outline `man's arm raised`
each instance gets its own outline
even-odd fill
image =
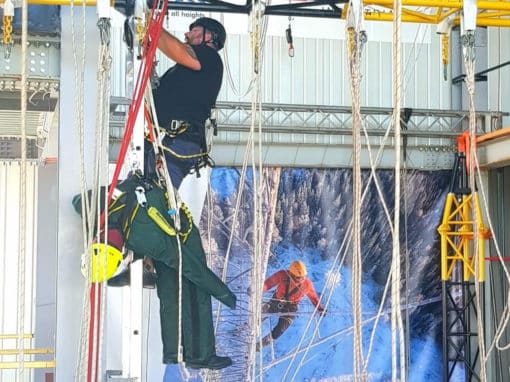
[[[201,69],[201,65],[197,58],[195,53],[191,46],[187,44],[182,42],[174,36],[168,32],[166,30],[162,29],[160,37],[158,41],[158,47],[164,54],[177,63],[189,68],[197,71]]]

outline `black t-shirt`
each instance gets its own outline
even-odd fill
[[[192,47],[201,65],[201,70],[197,71],[190,69],[179,64],[174,65],[161,77],[159,86],[154,91],[154,99],[159,125],[165,128],[173,120],[183,120],[202,123],[210,116],[211,109],[215,103],[221,86],[223,73],[223,64],[219,55],[216,50],[210,47],[201,45]]]

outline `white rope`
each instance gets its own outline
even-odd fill
[[[26,278],[25,272],[26,262],[26,216],[27,210],[26,206],[27,198],[27,187],[26,183],[27,169],[27,153],[26,149],[27,143],[27,125],[26,121],[27,111],[27,73],[26,66],[28,35],[28,7],[27,0],[22,0],[22,34],[21,47],[22,51],[21,58],[21,151],[20,178],[20,194],[19,199],[20,203],[19,214],[19,221],[18,266],[18,291],[17,312],[18,352],[17,356],[18,360],[17,377],[19,381],[24,381],[25,366],[24,362],[25,354],[25,341],[24,337],[25,329],[25,320]]]
[[[507,282],[506,301],[504,308],[501,314],[501,318],[496,328],[493,339],[488,348],[486,356],[488,358],[492,351],[495,349],[502,351],[508,350],[510,347],[510,342],[508,342],[504,345],[499,344],[503,336],[505,336],[506,330],[510,321],[510,274],[507,268],[501,249],[499,245],[499,241],[495,233],[496,231],[490,215],[487,212],[487,223],[492,235],[492,239],[499,263],[501,266]],[[483,187],[480,187],[480,192],[482,196],[483,205],[485,211],[489,211],[488,201]],[[475,151],[475,156],[476,170],[479,184],[483,184],[477,156]]]
[[[255,85],[256,87],[256,77],[253,75],[245,91],[241,91],[236,85],[232,75],[228,53],[228,49],[223,49],[222,52],[227,81],[235,96],[242,98],[246,97],[251,91],[252,93]],[[258,28],[260,32],[260,35],[258,39],[260,44],[259,55],[261,62],[263,57],[265,43],[265,39],[267,31],[267,23],[268,23],[266,19],[262,19],[261,23]],[[230,44],[229,39],[227,39],[225,48]],[[222,13],[221,19],[222,23],[224,21],[224,17]],[[250,24],[252,19],[250,14]]]
[[[482,354],[485,350],[485,338],[478,337],[482,346],[480,349],[480,361],[483,366],[481,373],[486,379],[486,364],[491,354],[494,350],[504,351],[510,349],[510,341],[503,345],[500,342],[505,335],[510,319],[510,274],[508,270],[499,245],[499,241],[495,233],[496,231],[490,215],[488,201],[484,187],[480,187],[479,191],[482,197],[483,207],[487,220],[487,224],[492,235],[492,241],[494,245],[494,249],[498,257],[498,261],[501,266],[507,282],[506,297],[505,305],[502,311],[500,320],[496,326],[494,336],[488,347],[485,355]],[[475,118],[474,97],[474,88],[475,84],[474,77],[474,66],[472,61],[470,64],[465,56],[466,76],[465,80],[469,98],[469,125],[471,142],[474,142],[472,135],[476,126]],[[476,150],[470,147],[471,156],[470,161],[475,168],[478,184],[482,185],[483,181]],[[477,297],[476,303],[479,314],[476,316],[480,318],[480,303],[478,298],[479,292],[479,287],[476,291]],[[477,329],[479,333],[483,333],[483,323],[477,319]],[[475,274],[478,276],[478,263],[476,262]],[[474,242],[473,247],[477,249],[479,245]],[[471,190],[475,190],[474,185],[470,184]],[[476,251],[474,255],[476,259],[479,255]],[[477,280],[474,288],[478,287]],[[471,173],[473,179],[475,173]],[[473,225],[477,228],[477,223]],[[478,238],[477,233],[474,238]],[[498,102],[502,101],[499,98]]]
[[[93,158],[92,185],[92,194],[89,200],[87,187],[82,185],[82,218],[86,224],[86,230],[84,234],[84,243],[86,244],[85,261],[86,266],[90,267],[92,254],[91,250],[92,238],[95,232],[94,242],[107,244],[108,240],[108,222],[105,218],[104,227],[100,227],[102,211],[100,205],[106,205],[107,199],[107,193],[101,197],[99,185],[108,183],[109,106],[110,94],[110,72],[111,60],[109,52],[109,25],[99,24],[102,41],[98,50],[97,71],[97,92],[94,153]],[[89,323],[82,335],[86,336],[86,340],[82,339],[84,345],[81,351],[86,352],[92,360],[85,357],[91,366],[89,379],[96,380],[102,373],[102,365],[101,358],[103,342],[105,311],[104,297],[106,293],[106,283],[95,283],[94,288],[94,306],[90,306],[90,295],[86,300],[82,322]],[[87,269],[86,275],[87,285],[86,291],[90,292],[92,285],[90,280],[106,280],[107,256],[103,253],[103,262],[102,267],[96,267],[96,274],[91,275],[91,269]],[[84,172],[84,153],[83,140],[84,134],[80,134],[80,140],[83,151],[80,158],[81,166]],[[104,228],[104,237],[101,241],[101,228]],[[93,324],[91,336],[90,329],[90,324]],[[90,341],[93,341],[90,354]],[[85,54],[83,50],[83,59]],[[98,273],[102,270],[102,274]]]
[[[96,141],[97,152],[97,161],[96,163],[99,167],[97,173],[97,181],[99,188],[102,184],[107,185],[109,181],[109,121],[110,91],[111,58],[110,53],[110,20],[102,17],[98,22],[98,26],[101,38],[101,43],[98,49],[98,89],[96,121],[97,136],[100,141]],[[101,282],[101,294],[102,298],[98,301],[98,309],[100,309],[100,325],[98,329],[99,340],[98,347],[98,354],[99,364],[97,369],[98,376],[103,375],[102,370],[103,362],[101,362],[102,358],[103,344],[106,313],[105,305],[107,282]],[[101,195],[98,191],[97,210],[97,217],[96,221],[99,227],[102,213],[104,213],[104,245],[103,249],[106,253],[106,245],[108,242],[108,215],[107,210],[108,194],[106,191],[101,199]],[[107,262],[107,255],[105,252],[102,257],[103,261],[101,280],[106,280]],[[98,207],[102,205],[106,206],[103,211]],[[95,239],[99,242],[100,238]]]
[[[370,184],[373,181],[379,196],[384,213],[388,222],[388,227],[392,236],[393,234],[392,219],[387,205],[385,201],[382,189],[376,173],[376,164],[380,162],[383,153],[390,134],[391,125],[388,126],[381,142],[376,156],[373,155],[365,123],[363,127],[367,143],[367,147],[371,170],[370,175],[361,197],[361,205],[368,194]],[[386,297],[392,277],[391,272],[388,276],[383,295],[379,305],[377,317],[374,317],[375,322],[371,332],[371,337],[363,368],[363,372],[367,373],[369,361],[378,323],[381,316],[385,316],[384,308]],[[313,336],[309,342],[307,347],[294,353],[290,356],[291,360],[288,366],[288,370],[294,369],[294,374],[292,378],[296,378],[297,373],[302,365],[308,351],[316,345],[311,343],[318,333],[319,324],[315,325]],[[348,253],[347,244],[352,238],[352,219],[347,229],[347,232],[342,242],[331,267],[334,270],[338,268],[338,273],[342,268],[343,264]],[[327,308],[333,292],[333,287],[326,292],[323,291],[321,298],[321,304],[324,299],[324,295],[326,295],[326,302],[324,306]],[[303,331],[301,338],[297,346],[300,350],[309,328],[312,324],[311,319]],[[297,367],[293,367],[293,363],[297,355],[304,353],[300,363]],[[332,275],[334,278],[334,271],[328,275],[326,285],[335,285],[329,281]],[[265,370],[271,366],[265,366]],[[340,255],[343,256],[339,262]]]
[[[348,243],[352,240],[352,235],[353,222],[352,218],[347,228],[347,232],[343,240],[330,268],[333,272],[328,273],[325,285],[329,286],[321,293],[321,304],[324,300],[324,296],[326,296],[324,306],[327,310],[334,292],[336,272],[340,273],[346,258],[349,253]],[[292,380],[296,378],[297,373],[302,365],[309,350],[316,345],[313,341],[317,336],[321,319],[315,325],[313,333],[307,345],[304,349],[304,353],[300,363],[297,367],[293,367],[293,363],[297,355],[303,352],[303,350],[294,353],[287,369],[287,372],[293,368],[295,371]],[[377,328],[377,324],[381,316],[385,315],[383,311],[385,300],[385,294],[380,303],[377,316],[374,317],[375,323],[372,330],[371,345]],[[312,319],[310,319],[304,329],[297,346],[300,350],[309,329],[312,324]],[[375,173],[371,173],[366,186],[361,197],[361,205],[367,195],[372,178],[377,183]],[[370,353],[370,347],[365,362],[362,375],[367,374],[368,360]],[[387,214],[388,222],[391,222],[387,208],[381,196],[382,203]],[[378,154],[382,156],[383,149],[381,148]],[[387,285],[389,284],[390,278],[388,278]],[[314,314],[317,312],[314,309]],[[389,226],[390,230],[393,228]],[[388,286],[384,289],[387,290]]]
[[[80,181],[82,221],[83,252],[85,255],[85,261],[89,261],[90,257],[91,229],[92,223],[89,218],[89,201],[87,193],[87,184],[84,165],[84,132],[83,91],[84,81],[83,77],[85,65],[85,35],[86,23],[85,4],[82,4],[82,23],[81,60],[80,62],[77,55],[76,36],[74,18],[74,3],[71,1],[70,8],[72,50],[73,56],[75,108],[75,120],[79,142],[80,164]],[[90,303],[88,294],[90,287],[89,275],[86,276],[86,285],[83,292],[82,314],[78,358],[76,368],[75,381],[80,382],[86,378],[88,349],[87,350],[88,338],[88,327],[90,315]]]
[[[480,291],[481,293],[479,277],[480,272],[478,259],[480,255],[479,248],[479,231],[478,226],[481,222],[477,219],[475,200],[477,194],[475,178],[475,166],[477,166],[475,153],[476,149],[476,122],[475,103],[474,96],[475,92],[474,65],[474,45],[466,48],[464,55],[464,61],[466,72],[465,82],[469,101],[469,123],[470,149],[469,164],[468,168],[469,172],[469,186],[471,190],[471,211],[473,223],[473,253],[475,273],[474,279],[475,290],[476,294],[475,303],[477,313],[476,318],[478,337],[478,343],[480,355],[480,379],[482,382],[486,381],[486,360],[484,327]]]
[[[272,361],[271,363],[265,365],[264,372],[266,372],[271,368],[284,361],[286,361],[291,358],[294,358],[302,353],[306,354],[309,350],[327,342],[337,337],[350,334],[353,330],[353,326],[351,326],[332,333],[325,337],[321,338],[314,342],[305,348],[296,347],[296,350],[281,357]],[[367,318],[362,321],[362,325],[364,326],[374,321],[379,317],[379,313],[375,314],[377,315]],[[418,305],[421,306],[430,303],[435,303],[440,300],[436,297]],[[386,310],[381,314],[385,316],[391,313],[391,310]],[[341,340],[331,346],[336,346]],[[289,379],[293,381],[297,379],[295,379]]]
[[[392,359],[392,379],[397,380],[400,376],[400,381],[406,381],[406,362],[404,336],[400,305],[401,296],[400,291],[400,211],[401,185],[400,180],[401,158],[401,139],[400,122],[401,100],[401,41],[400,37],[401,33],[402,4],[402,0],[394,0],[393,5],[393,77],[394,88],[393,91],[393,125],[394,129],[395,171],[394,221],[393,228],[393,246],[391,267],[392,293],[391,303],[392,311],[391,317]],[[397,371],[398,363],[400,366],[400,372]],[[399,356],[399,362],[397,362],[397,356]],[[397,340],[399,345],[397,351]]]
[[[257,339],[261,337],[261,313],[260,302],[262,298],[261,282],[264,276],[259,272],[262,265],[260,249],[257,244],[260,242],[259,219],[259,201],[256,170],[255,165],[255,144],[254,139],[256,125],[260,133],[261,120],[260,115],[261,103],[261,72],[260,68],[261,40],[261,27],[263,16],[260,3],[252,10],[250,16],[252,59],[252,80],[254,85],[251,89],[251,108],[250,141],[246,151],[246,157],[251,156],[251,161],[253,185],[253,205],[254,219],[252,265],[251,280],[252,298],[250,303],[254,316],[251,317],[252,323],[250,326],[255,329],[255,335],[253,338]],[[253,365],[256,365],[256,355],[253,343],[249,350],[249,354]],[[254,367],[252,370],[252,380],[262,380],[261,368],[259,369],[261,374],[257,375]],[[262,366],[261,351],[259,354],[259,361]],[[244,183],[240,183],[241,188]]]
[[[164,150],[160,150],[160,146],[163,135],[160,129],[152,92],[149,83],[145,90],[145,98],[148,99],[154,124],[155,134],[158,140],[153,142],[153,147],[156,158],[161,157],[161,163],[162,173],[157,174],[163,182],[168,194],[168,205],[170,210],[174,211],[173,218],[175,229],[177,233],[175,237],[178,251],[178,322],[177,345],[177,360],[181,374],[184,379],[188,379],[188,375],[182,364],[184,361],[183,336],[182,328],[183,312],[182,304],[183,288],[183,264],[182,247],[179,234],[181,228],[180,215],[180,210],[182,203],[177,190],[175,190],[169,173]],[[147,65],[152,65],[152,63],[144,63]]]
[[[376,173],[376,165],[380,160],[384,151],[386,143],[389,138],[389,136],[391,125],[388,126],[378,151],[375,159],[374,159],[371,148],[370,142],[368,138],[368,133],[366,129],[366,124],[363,125],[364,133],[366,138],[368,154],[371,172],[371,179],[373,179],[377,191],[387,220],[391,236],[394,237],[394,232],[392,224],[392,219],[387,205],[385,201],[382,189]],[[386,298],[392,278],[392,271],[390,269],[381,300],[379,304],[378,312],[371,334],[364,365],[364,371],[367,372],[376,332],[380,317],[383,315],[383,310],[386,300]],[[361,198],[364,199],[370,183],[369,179],[365,192]]]
[[[175,228],[177,233],[180,232],[180,209],[182,202],[178,194],[177,190],[174,189],[166,161],[165,151],[160,149],[161,140],[163,136],[158,121],[152,92],[149,85],[145,90],[145,98],[148,99],[154,124],[156,139],[153,143],[154,151],[156,158],[161,157],[161,165],[163,172],[158,175],[163,177],[162,181],[164,181],[168,196],[169,209],[174,211],[173,218]],[[179,234],[175,235],[178,251],[178,311],[177,360],[181,364],[184,360],[183,355],[182,334],[182,292],[183,288],[182,251],[182,247]]]
[[[384,199],[384,196],[375,171],[375,164],[380,162],[389,136],[391,126],[388,127],[380,145],[379,149],[375,158],[373,157],[366,130],[366,126],[363,124],[364,131],[367,138],[367,146],[371,167],[371,172],[361,198],[361,206],[368,193],[370,184],[373,180],[376,186],[387,221],[389,229],[393,233],[392,221],[389,210]],[[338,269],[338,272],[340,272],[346,257],[349,253],[347,243],[351,241],[352,237],[352,231],[353,221],[351,220],[343,240],[330,268],[334,270]],[[383,310],[385,302],[385,294],[379,305],[378,314],[375,318],[375,322],[371,336],[369,349],[366,356],[364,367],[364,372],[366,372],[373,342],[380,317],[384,315]],[[324,299],[324,295],[326,295],[326,301],[325,308],[328,308],[334,290],[333,286],[335,282],[330,282],[336,273],[333,272],[328,274],[326,284],[331,286],[327,292],[323,292],[321,296],[321,304]],[[317,335],[319,326],[316,324],[313,335],[305,349],[301,364],[305,358],[309,350],[313,340]],[[306,334],[312,323],[311,319],[303,331],[302,335],[297,347],[300,348],[304,341]],[[288,366],[287,372],[292,369],[295,358],[300,352],[293,353],[292,359]],[[387,291],[391,278],[391,273],[387,280],[385,291]],[[295,370],[293,378],[296,377],[299,366]]]
[[[361,128],[362,122],[360,102],[361,60],[362,39],[360,25],[363,9],[362,4],[351,1],[349,5],[350,15],[354,23],[347,23],[348,28],[347,33],[348,37],[347,41],[348,47],[350,84],[352,103],[352,125],[353,147],[353,192],[352,265],[352,280],[351,285],[353,316],[353,377],[355,381],[366,381],[367,377],[363,372],[362,366],[363,362],[363,352],[361,295],[362,273],[361,242],[361,196],[362,192],[361,165]]]

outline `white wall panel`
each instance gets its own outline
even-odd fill
[[[34,331],[34,294],[35,244],[37,240],[35,227],[37,216],[37,166],[33,163],[27,163],[26,168],[26,177],[22,178],[22,167],[20,163],[14,161],[10,162],[0,161],[0,334],[16,335],[20,334],[20,324],[23,323],[23,333],[32,335]],[[26,339],[22,345],[17,339],[0,339],[0,349],[18,349],[22,347],[29,349],[33,347],[32,339]],[[30,380],[32,371],[27,368],[23,379],[19,379],[16,370],[0,370],[0,381],[8,381],[13,382]],[[1,357],[1,362],[16,362],[16,355],[5,355]],[[20,242],[24,247],[24,266],[20,269],[20,259],[21,249]],[[25,232],[20,231],[20,220],[25,218]],[[21,215],[20,204],[25,203],[25,216]],[[23,196],[21,185],[24,181],[26,191]],[[21,322],[21,305],[24,309],[23,319]],[[25,361],[31,361],[29,357],[25,356]]]
[[[284,37],[274,36],[267,36],[263,44],[262,88],[263,103],[275,103],[346,106],[351,104],[350,85],[345,39],[294,38],[294,58],[288,56],[288,45]],[[402,54],[401,63],[402,67],[403,95],[402,106],[414,108],[446,109],[450,108],[450,83],[443,79],[443,70],[440,53],[440,37],[428,26],[424,26],[416,32],[416,37],[407,37],[401,49]],[[377,36],[370,36],[363,53],[361,92],[361,106],[388,107],[392,105],[393,80],[392,43],[387,41],[378,41]],[[252,99],[247,91],[252,80],[251,43],[248,35],[229,35],[223,58],[226,66],[225,77],[219,97],[219,101],[248,102]],[[232,81],[228,79],[230,73]]]
[[[507,112],[510,112],[510,64],[503,67],[487,73],[488,81],[489,109]],[[510,28],[490,28],[488,31],[488,68],[490,68],[510,61],[510,32]],[[503,117],[503,126],[510,126],[510,117]]]

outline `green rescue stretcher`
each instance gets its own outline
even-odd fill
[[[182,256],[182,313],[181,320],[184,361],[193,367],[218,368],[229,366],[220,361],[228,357],[216,357],[214,329],[212,319],[212,311],[211,296],[234,310],[236,303],[236,297],[214,272],[208,268],[199,233],[186,206],[181,207],[180,214],[181,230],[176,232],[171,212],[168,211],[167,194],[165,190],[153,182],[146,181],[138,172],[117,185],[116,197],[109,203],[108,227],[117,227],[124,233],[124,247],[132,251],[137,259],[147,256],[152,259],[157,273],[157,291],[160,302],[160,313],[163,347],[163,363],[176,363],[178,350],[179,296],[179,251],[177,238],[179,234]],[[81,198],[79,194],[72,201],[77,212],[81,213]]]

